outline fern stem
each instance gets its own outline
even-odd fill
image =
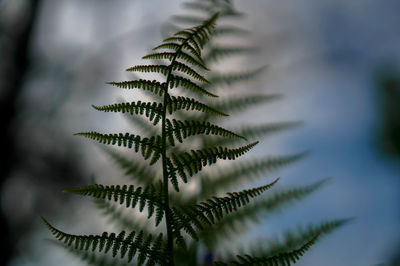
[[[173,246],[172,213],[169,205],[168,182],[167,160],[166,149],[167,145],[166,140],[167,135],[166,122],[167,109],[168,101],[170,98],[168,92],[170,80],[172,76],[173,66],[176,61],[177,56],[187,42],[192,39],[194,34],[192,33],[185,41],[181,43],[179,47],[175,52],[167,71],[166,82],[164,86],[164,96],[162,118],[162,152],[161,152],[163,168],[163,187],[165,206],[166,221],[167,235],[167,253],[169,256],[168,265],[174,266]]]
[[[164,86],[164,96],[162,118],[162,153],[161,151],[163,170],[163,187],[165,210],[166,219],[167,239],[167,253],[169,257],[168,261],[168,265],[172,266],[174,265],[173,246],[172,215],[171,210],[169,204],[169,196],[168,187],[169,183],[168,178],[166,149],[167,145],[166,140],[167,134],[166,123],[167,107],[169,98],[168,90],[172,71],[172,67],[175,61],[176,61],[177,55],[187,41],[184,41],[177,50],[168,68],[168,72],[165,85]]]
[[[172,223],[172,217],[170,208],[169,203],[169,196],[168,187],[169,183],[168,178],[167,164],[166,145],[166,125],[167,103],[169,97],[168,90],[169,78],[172,71],[172,67],[169,67],[169,71],[166,83],[164,87],[164,96],[162,118],[162,152],[161,150],[163,173],[163,188],[165,211],[166,222],[167,236],[167,249],[168,261],[168,265],[172,266],[174,265],[173,252],[173,237],[172,226],[171,221]]]

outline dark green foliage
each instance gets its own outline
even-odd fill
[[[165,258],[165,251],[162,245],[163,234],[159,234],[154,240],[152,235],[145,235],[142,231],[138,233],[132,231],[127,237],[125,231],[121,231],[117,236],[114,232],[110,234],[105,232],[101,235],[74,235],[65,233],[55,228],[51,225],[43,218],[42,218],[44,222],[54,236],[68,246],[72,246],[76,249],[95,252],[94,251],[102,252],[106,254],[111,251],[113,258],[119,254],[121,258],[127,257],[128,262],[132,261],[133,257],[138,254],[137,262],[139,266],[143,264],[147,258],[148,260],[146,265],[151,265],[155,263],[162,263],[162,259]]]
[[[254,265],[254,266],[258,265],[273,266],[277,265],[278,266],[282,266],[291,265],[291,263],[294,263],[299,260],[302,255],[312,246],[317,239],[319,235],[318,234],[298,249],[290,252],[284,253],[271,257],[253,257],[249,255],[238,255],[236,261],[231,261],[229,265],[242,265],[244,266],[249,265]],[[216,262],[215,265],[218,266],[227,266],[228,264],[221,262]]]
[[[125,185],[105,185],[97,184],[64,190],[67,192],[92,197],[98,209],[122,230],[119,234],[105,232],[101,235],[75,235],[64,233],[43,220],[55,238],[63,242],[66,248],[90,264],[97,265],[110,265],[109,258],[96,256],[93,252],[108,254],[128,259],[124,261],[115,260],[113,265],[124,265],[135,257],[137,265],[197,265],[198,250],[203,246],[211,250],[217,246],[220,239],[240,233],[239,226],[256,220],[260,214],[272,213],[304,198],[322,186],[324,180],[307,186],[284,189],[260,197],[278,182],[279,178],[264,185],[235,192],[227,192],[230,187],[261,177],[266,173],[294,162],[304,157],[305,153],[259,159],[252,159],[231,165],[217,168],[219,160],[234,160],[251,150],[259,142],[250,140],[296,126],[299,122],[282,122],[240,127],[236,130],[229,130],[222,126],[218,119],[263,103],[278,99],[280,95],[251,93],[219,99],[216,93],[218,87],[225,85],[232,86],[256,77],[263,71],[264,67],[249,71],[220,74],[208,74],[210,62],[235,55],[254,52],[254,47],[229,47],[206,45],[214,32],[219,36],[230,35],[241,35],[248,32],[229,25],[215,29],[215,23],[218,17],[241,17],[242,13],[236,11],[229,1],[206,1],[186,4],[192,9],[206,11],[208,19],[201,19],[201,25],[182,30],[163,40],[162,44],[154,48],[157,52],[146,55],[142,59],[155,60],[154,64],[133,66],[125,70],[134,72],[157,73],[164,75],[161,81],[141,79],[108,83],[123,89],[143,89],[155,102],[125,102],[102,106],[93,106],[97,111],[122,113],[141,130],[142,135],[127,133],[103,134],[94,131],[74,134],[94,140],[102,144],[126,147],[143,158],[136,158],[121,154],[117,151],[106,149],[107,154],[133,183]],[[327,233],[345,223],[339,220],[315,227],[297,237],[288,237],[286,242],[268,251],[262,250],[215,263],[215,265],[225,265],[230,260],[230,265],[287,265],[298,260],[320,235]],[[175,18],[186,23],[199,22],[198,17],[183,16]],[[195,191],[190,192],[187,186],[179,182],[178,177],[184,183],[198,182]],[[146,224],[141,222],[138,213],[131,209],[136,207],[139,212],[146,211]],[[217,167],[214,173],[204,171],[205,166]],[[147,222],[154,215],[154,223]],[[165,229],[158,225],[165,222]],[[171,185],[176,191],[169,191]],[[126,235],[126,229],[133,232]],[[226,196],[218,196],[224,191]],[[207,54],[201,55],[204,48]]]

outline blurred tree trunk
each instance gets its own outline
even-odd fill
[[[40,0],[29,0],[29,6],[25,10],[22,21],[18,21],[18,27],[8,28],[0,25],[0,34],[9,42],[8,49],[2,49],[7,56],[0,61],[1,66],[2,76],[0,93],[0,121],[2,128],[0,132],[0,147],[2,147],[2,152],[5,156],[0,161],[0,192],[5,182],[16,164],[18,160],[18,156],[15,152],[16,141],[14,123],[18,110],[17,101],[23,86],[25,77],[30,66],[29,53],[29,49],[31,42],[34,25],[38,15]],[[2,230],[2,240],[0,246],[2,253],[0,261],[0,265],[6,265],[15,252],[15,240],[10,233],[10,226],[2,210],[0,212],[0,227]]]

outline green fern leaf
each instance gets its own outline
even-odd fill
[[[142,212],[146,204],[147,206],[148,214],[148,218],[152,217],[156,208],[158,214],[163,213],[163,209],[162,198],[159,192],[152,185],[146,187],[143,191],[142,187],[135,188],[133,185],[128,186],[124,184],[122,187],[118,185],[104,186],[100,184],[94,184],[94,185],[79,187],[80,188],[67,189],[63,192],[73,193],[91,197],[112,200],[121,204],[125,204],[127,209],[130,207],[135,208],[138,203],[139,205],[139,211]],[[157,214],[157,224],[161,221],[162,217],[160,218]]]
[[[177,171],[180,176],[185,183],[187,179],[187,175],[192,176],[197,173],[201,170],[203,166],[210,165],[216,163],[217,159],[224,159],[233,160],[242,155],[248,151],[255,146],[259,142],[255,142],[235,149],[231,149],[220,147],[208,148],[201,150],[191,150],[191,153],[186,152],[179,154],[171,153],[171,159],[174,166],[173,171]]]
[[[234,129],[233,131],[240,135],[245,136],[249,140],[258,138],[265,137],[271,134],[294,128],[302,124],[301,122],[297,121],[293,121],[289,122],[267,123],[266,124],[255,126],[245,126],[239,129]],[[230,139],[213,139],[209,139],[205,140],[205,146],[210,147],[220,145],[227,145],[236,140]]]
[[[202,187],[207,188],[207,189],[201,191],[200,198],[207,198],[212,195],[216,194],[220,191],[225,190],[241,181],[249,181],[262,176],[271,171],[281,168],[297,161],[303,158],[308,154],[304,152],[290,155],[272,157],[268,157],[258,160],[248,160],[232,166],[219,168],[212,177],[207,174],[200,175],[199,179],[202,183]]]
[[[119,253],[122,259],[125,257],[127,250],[128,252],[128,263],[132,260],[137,252],[139,257],[156,259],[159,263],[163,264],[162,258],[165,258],[164,248],[154,251],[149,247],[153,244],[151,234],[147,237],[146,241],[143,241],[143,231],[138,234],[133,231],[125,238],[125,231],[123,231],[117,236],[113,233],[110,234],[105,232],[101,235],[74,235],[65,233],[55,228],[42,217],[42,219],[52,234],[60,241],[62,241],[69,246],[74,245],[74,249],[85,250],[90,250],[93,252],[97,250],[103,253],[108,253],[111,249],[114,258]],[[138,265],[143,265],[144,260]]]
[[[236,261],[231,261],[229,265],[239,265],[248,266],[252,265],[256,266],[259,265],[276,266],[274,265],[280,266],[280,265],[284,266],[288,266],[292,263],[296,263],[304,254],[315,242],[318,239],[319,235],[316,235],[309,241],[299,248],[290,252],[280,254],[276,256],[270,257],[254,257],[247,255],[242,256],[238,255]],[[215,266],[228,266],[228,264],[221,262],[215,262]]]
[[[190,55],[182,51],[178,52],[180,53],[165,52],[161,53],[155,53],[144,56],[143,59],[158,59],[158,60],[162,59],[166,59],[172,61],[175,57],[178,58],[182,59],[189,63],[193,65],[201,68],[205,70],[209,70],[205,67],[204,63],[200,62],[196,59],[194,58]]]
[[[117,82],[108,82],[107,84],[113,85],[118,87],[121,88],[127,89],[140,88],[146,91],[149,91],[157,95],[162,96],[163,96],[164,91],[163,86],[163,84],[155,80],[152,81],[140,79],[138,80],[129,81]]]
[[[152,73],[156,72],[164,75],[168,75],[169,71],[168,66],[162,65],[138,65],[129,68],[125,70],[131,72],[139,72]]]
[[[77,133],[73,135],[81,136],[95,140],[103,144],[112,145],[116,145],[130,148],[134,147],[134,152],[139,152],[139,147],[141,152],[141,153],[146,160],[152,157],[150,164],[156,163],[160,156],[161,146],[160,147],[161,140],[160,136],[148,138],[141,138],[140,136],[127,133],[125,134],[120,133],[118,134],[103,134],[96,132],[86,132],[82,133]]]
[[[178,141],[182,143],[184,139],[190,136],[201,134],[209,135],[210,134],[222,136],[228,138],[240,138],[245,139],[245,138],[221,127],[212,124],[206,121],[197,121],[193,120],[189,121],[183,121],[172,119],[172,123],[169,119],[166,125],[168,125],[166,134],[171,135],[173,134]],[[173,145],[173,142],[170,144]]]
[[[250,202],[250,198],[254,198],[269,189],[277,183],[279,178],[269,184],[252,189],[244,190],[239,192],[227,193],[227,197],[214,197],[195,205],[184,208],[181,210],[173,209],[176,214],[176,223],[178,229],[186,229],[182,226],[188,227],[193,225],[200,229],[203,228],[202,224],[206,224],[210,225],[215,223],[226,215],[238,210],[238,208],[245,206]]]
[[[305,186],[283,189],[274,192],[269,196],[260,200],[255,201],[244,208],[238,209],[237,211],[225,216],[212,226],[208,226],[202,235],[202,238],[208,246],[214,246],[217,241],[222,241],[223,238],[230,239],[241,232],[240,228],[247,228],[249,222],[259,222],[261,217],[269,216],[269,215],[277,213],[288,207],[293,205],[305,199],[313,193],[319,190],[322,186],[326,184],[327,180],[322,180]]]
[[[169,85],[171,89],[176,88],[181,86],[181,87],[185,88],[194,92],[213,97],[218,97],[217,95],[213,94],[206,90],[202,87],[198,85],[190,80],[186,78],[181,77],[176,75],[171,75],[170,78]]]
[[[150,121],[153,121],[153,125],[156,125],[160,121],[162,114],[162,104],[154,102],[145,102],[138,101],[138,102],[124,103],[102,106],[98,106],[92,105],[93,108],[100,111],[109,112],[115,112],[130,113],[131,115],[136,114],[144,115],[149,118]]]
[[[184,110],[182,109],[191,110],[195,110],[207,113],[208,114],[222,116],[228,116],[228,114],[226,114],[215,109],[210,107],[209,106],[194,99],[193,98],[185,97],[177,96],[179,97],[171,96],[168,101],[167,104],[167,109],[170,114],[178,110]]]
[[[186,74],[200,81],[205,83],[209,83],[207,79],[206,79],[201,75],[199,74],[194,70],[188,66],[182,63],[176,61],[172,63],[172,68],[174,71],[178,71]]]

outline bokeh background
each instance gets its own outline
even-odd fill
[[[248,241],[262,235],[271,236],[295,225],[335,218],[355,217],[353,221],[320,242],[297,265],[399,265],[400,235],[399,197],[400,183],[400,33],[400,2],[396,0],[375,1],[371,0],[306,0],[290,1],[236,0],[237,9],[247,14],[239,26],[251,31],[251,40],[263,49],[251,56],[245,66],[268,65],[268,70],[255,84],[259,91],[283,93],[284,98],[250,114],[242,119],[254,121],[302,120],[304,124],[301,128],[272,136],[261,143],[251,155],[282,154],[310,149],[312,153],[303,161],[276,173],[284,184],[305,184],[329,175],[333,181],[322,190],[305,201],[279,215],[270,217],[247,234]],[[98,214],[87,205],[61,192],[63,188],[86,184],[93,174],[104,180],[110,180],[116,173],[116,167],[107,160],[92,143],[73,137],[74,132],[96,129],[124,129],[123,120],[91,110],[89,104],[107,104],[122,94],[104,83],[113,80],[125,80],[129,76],[122,70],[140,62],[141,56],[161,41],[161,30],[174,14],[185,14],[180,1],[101,0],[0,0],[0,92],[1,146],[3,157],[0,163],[2,265],[80,265],[79,261],[45,242],[50,235],[38,216],[43,215],[65,231],[93,233],[93,228],[100,233]]]

